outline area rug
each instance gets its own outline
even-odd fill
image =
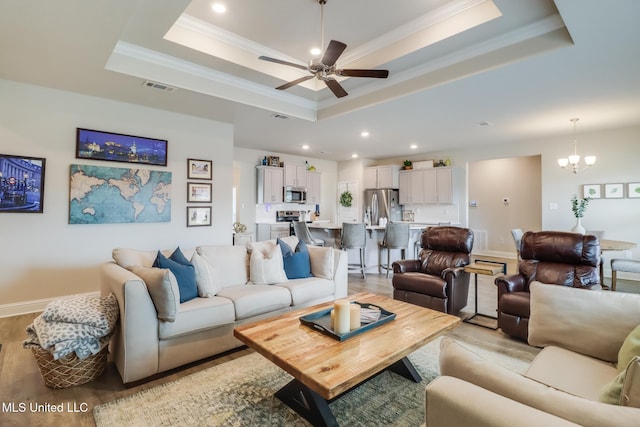
[[[257,353],[253,353],[228,362],[136,394],[95,407],[93,413],[97,427],[114,426],[309,426],[310,424],[274,397],[274,393],[291,380],[291,376]],[[424,421],[425,386],[438,375],[439,338],[411,354],[409,358],[423,378],[422,383],[414,383],[394,373],[386,371],[330,403],[330,407],[340,426],[420,426]],[[498,354],[476,346],[464,344],[468,348],[498,364],[523,373],[528,363],[503,354]]]

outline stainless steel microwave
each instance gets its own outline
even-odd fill
[[[300,204],[306,203],[306,189],[299,187],[284,187],[284,202],[287,203],[302,203]]]

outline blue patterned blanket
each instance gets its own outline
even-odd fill
[[[79,359],[83,359],[99,352],[108,342],[113,332],[119,316],[117,301],[114,294],[104,297],[80,295],[62,298],[52,301],[46,308],[42,314],[35,318],[33,323],[27,327],[27,338],[23,343],[23,347],[28,348],[38,346],[51,352],[55,360],[62,358],[75,352]]]

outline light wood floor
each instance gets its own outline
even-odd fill
[[[0,319],[0,406],[0,426],[94,426],[92,413],[93,407],[182,377],[190,373],[202,370],[248,354],[252,351],[245,348],[176,369],[146,382],[125,388],[113,363],[109,362],[105,373],[96,381],[80,386],[64,389],[51,389],[45,386],[31,352],[22,348],[26,327],[36,317],[37,313]],[[464,323],[448,335],[470,343],[479,342],[494,347],[496,351],[505,352],[525,360],[531,360],[538,350],[529,346],[525,343],[508,338],[500,332]],[[366,281],[354,274],[349,276],[350,293],[365,291],[391,296],[392,292],[391,278],[387,279],[382,275],[367,275]],[[491,277],[479,277],[479,292],[480,311],[489,314],[495,314],[495,288]],[[48,412],[28,413],[30,403],[54,406],[62,403],[65,411],[61,413]],[[473,310],[473,286],[471,285],[469,304],[460,316],[465,317]],[[27,405],[27,413],[11,412],[10,404],[15,405],[15,410],[19,411],[21,403]],[[86,406],[88,412],[67,412],[67,408],[82,410]],[[509,264],[509,274],[515,269],[515,264]]]

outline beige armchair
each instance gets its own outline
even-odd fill
[[[621,371],[627,373],[620,401],[626,406],[603,403],[598,400],[603,388],[618,376],[616,365],[620,348],[630,332],[640,324],[640,295],[599,291],[585,292],[579,289],[544,285],[533,282],[531,286],[531,315],[529,323],[529,344],[544,348],[535,358],[524,375],[490,363],[450,339],[442,339],[440,362],[441,375],[429,384],[426,391],[426,427],[449,426],[554,426],[577,425],[599,427],[611,427],[637,426],[640,418],[640,357],[633,358]]]

